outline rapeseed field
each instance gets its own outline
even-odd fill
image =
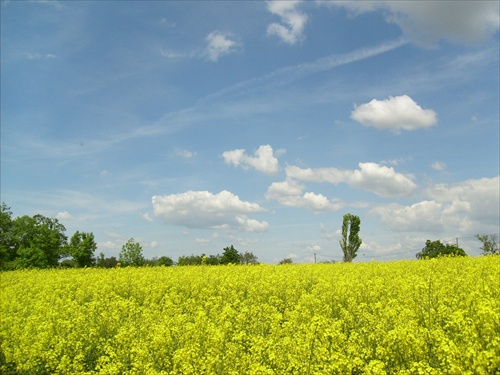
[[[163,267],[147,268],[25,270],[1,273],[0,372],[18,374],[483,374],[500,374],[500,255],[381,263],[288,265]]]

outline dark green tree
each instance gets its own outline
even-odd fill
[[[199,265],[203,264],[202,263],[202,256],[196,255],[192,255],[188,256],[181,256],[178,258],[177,265],[180,266]]]
[[[133,238],[130,238],[127,243],[123,245],[121,252],[120,251],[118,262],[123,266],[133,266],[137,267],[145,265],[145,260],[142,254],[142,248],[140,244],[136,242]]]
[[[293,264],[293,260],[290,258],[285,258],[281,260],[278,264],[280,265]]]
[[[484,235],[476,234],[475,236],[478,240],[482,242],[483,246],[480,248],[483,252],[483,255],[485,255],[500,254],[497,236],[494,234],[488,235]]]
[[[98,267],[107,268],[113,268],[117,266],[118,262],[118,260],[114,257],[106,258],[104,253],[101,252],[97,258],[96,263],[96,264]]]
[[[40,268],[56,267],[61,258],[67,256],[67,238],[65,234],[65,227],[55,219],[45,217],[41,215],[36,215],[32,217],[26,216],[17,218],[13,220],[13,226],[11,231],[16,255],[15,263],[17,268],[27,268],[31,267]]]
[[[159,266],[166,266],[168,267],[173,266],[174,262],[173,261],[170,257],[166,256],[162,256],[157,260],[156,265]]]
[[[97,248],[93,233],[80,232],[78,231],[70,238],[69,249],[69,253],[75,261],[76,267],[89,267],[95,264],[96,259],[94,254]]]
[[[220,264],[231,264],[229,263],[236,264],[240,264],[240,255],[238,251],[232,245],[229,247],[227,247],[223,249],[223,253],[220,260]]]
[[[12,230],[13,226],[12,213],[9,207],[3,202],[1,206],[0,217],[0,269],[6,268],[9,263],[13,262],[16,257],[16,248],[14,239],[12,237]]]
[[[244,253],[240,254],[240,260],[241,264],[258,264],[258,258],[251,252],[245,251]]]
[[[358,216],[352,215],[348,213],[343,217],[342,234],[342,238],[339,242],[342,250],[344,254],[343,261],[346,262],[351,262],[357,256],[357,252],[362,243],[360,236],[359,238],[360,224],[360,219]]]
[[[434,241],[427,240],[425,246],[422,251],[416,254],[416,259],[425,259],[436,258],[442,256],[448,255],[459,256],[465,256],[467,255],[463,249],[455,245],[449,244],[443,244],[440,240]]]

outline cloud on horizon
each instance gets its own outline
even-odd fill
[[[377,195],[386,198],[392,198],[410,195],[417,186],[408,176],[395,172],[394,168],[369,162],[367,163],[359,163],[360,170],[343,170],[332,167],[328,168],[310,168],[304,169],[294,166],[287,166],[286,171],[287,177],[303,181],[318,182],[316,183],[327,182],[336,185],[340,183],[346,183],[351,186],[375,193]]]

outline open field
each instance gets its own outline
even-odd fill
[[[500,373],[500,255],[476,258],[444,258],[425,261],[405,261],[381,263],[292,265],[284,266],[218,266],[14,271],[1,274],[0,372],[24,374],[283,374],[490,374]]]

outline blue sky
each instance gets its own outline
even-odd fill
[[[108,1],[2,1],[1,8],[1,200],[10,206],[15,216],[41,214],[61,220],[70,236],[77,230],[95,233],[99,252],[115,257],[131,236],[142,244],[145,257],[222,253],[223,248],[232,244],[240,251],[250,251],[269,264],[290,256],[298,263],[326,260],[341,260],[340,230],[344,213],[360,215],[362,246],[356,261],[413,259],[428,239],[459,243],[471,256],[480,254],[476,233],[500,233],[499,36],[499,5],[497,1],[425,2],[316,2]]]

